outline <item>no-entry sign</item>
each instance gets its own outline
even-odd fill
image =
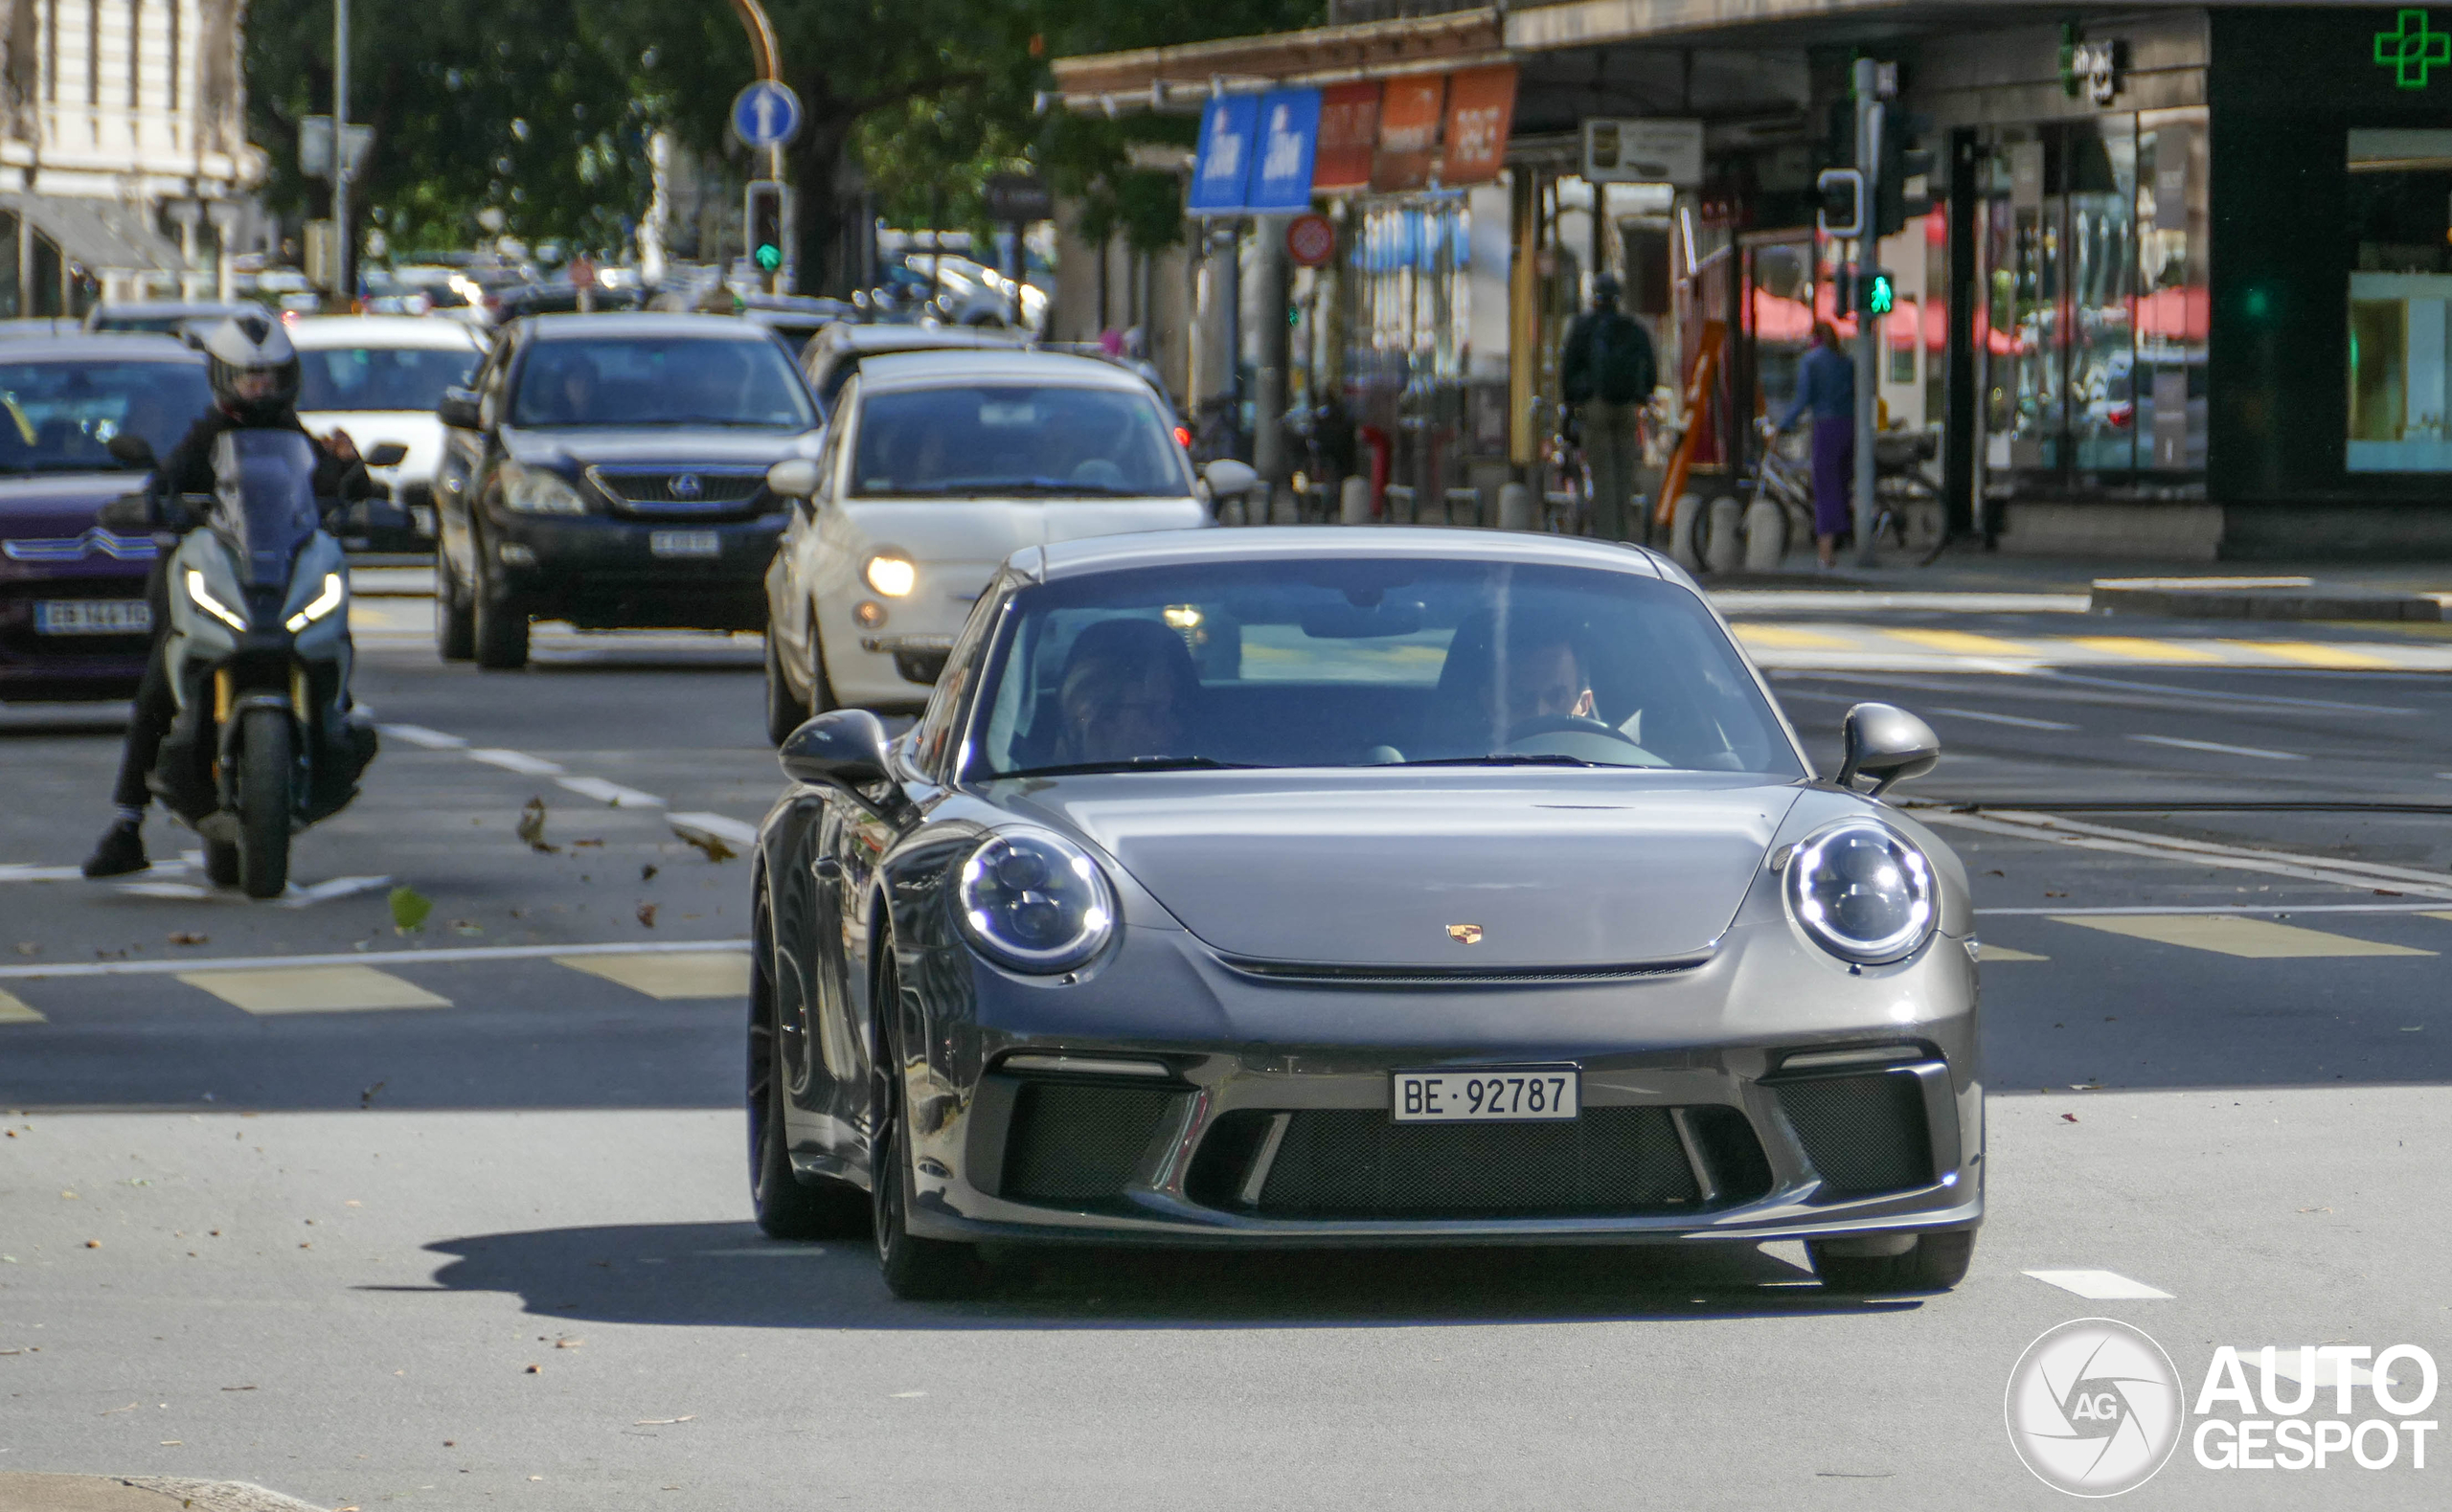
[[[1332,223],[1324,215],[1313,213],[1297,216],[1289,223],[1286,233],[1286,247],[1291,260],[1299,265],[1310,267],[1325,266],[1331,260],[1335,248],[1335,233]]]

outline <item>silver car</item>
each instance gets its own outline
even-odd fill
[[[755,1208],[769,1234],[804,1238],[872,1229],[887,1282],[901,1297],[950,1296],[982,1282],[982,1243],[1080,1241],[1229,1246],[1805,1241],[1826,1284],[1844,1290],[1947,1288],[1964,1275],[1983,1206],[1974,918],[1959,860],[1879,793],[1939,759],[1931,730],[1887,705],[1851,711],[1843,770],[1819,779],[1761,681],[1689,577],[1656,553],[1554,537],[1447,530],[1184,530],[1056,543],[1016,552],[987,584],[919,724],[894,741],[866,711],[818,715],[784,742],[789,789],[766,820],[758,850],[747,1090]]]

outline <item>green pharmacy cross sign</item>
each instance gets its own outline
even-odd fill
[[[2452,64],[2452,33],[2432,32],[2427,11],[2419,9],[2402,9],[2397,15],[2397,31],[2377,33],[2373,39],[2373,61],[2377,66],[2395,69],[2396,87],[2409,91],[2427,87],[2432,67]]]

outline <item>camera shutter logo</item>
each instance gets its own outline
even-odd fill
[[[2064,1323],[2034,1340],[2012,1368],[2006,1398],[2007,1426],[2012,1447],[2032,1474],[2056,1489],[2084,1498],[2114,1497],[2144,1483],[2161,1469],[2178,1446],[2184,1423],[2184,1401],[2176,1371],[2166,1352],[2146,1334],[2116,1320],[2087,1319]]]

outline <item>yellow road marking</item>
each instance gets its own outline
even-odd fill
[[[1980,947],[1980,962],[2024,962],[2046,961],[2051,958],[1984,942]]]
[[[2082,637],[2074,639],[2073,643],[2111,655],[2141,661],[2173,663],[2217,664],[2224,660],[2220,656],[2182,643],[2129,637]]]
[[[1948,653],[1969,655],[2024,657],[2033,654],[2028,646],[1999,638],[1959,631],[1918,629],[1891,629],[1884,632],[1890,637]]]
[[[266,1015],[450,1006],[450,1001],[381,970],[358,965],[185,972],[177,980],[211,993],[253,1015]]]
[[[2396,665],[2387,660],[2362,652],[2319,643],[2226,641],[2221,643],[2308,666],[2341,669],[2390,669]]]
[[[1852,644],[1849,641],[1821,633],[1764,623],[1741,622],[1731,625],[1738,638],[1746,643],[1782,649],[1847,649]]]
[[[0,989],[0,1024],[37,1024],[47,1022],[46,1016],[5,989]]]
[[[2149,941],[2251,959],[2318,959],[2366,957],[2426,957],[2436,952],[2334,935],[2272,921],[2231,915],[2171,914],[2164,915],[2054,915],[2055,921]]]
[[[745,997],[749,989],[749,962],[746,954],[733,950],[616,957],[552,957],[556,964],[584,972],[662,1000]]]

